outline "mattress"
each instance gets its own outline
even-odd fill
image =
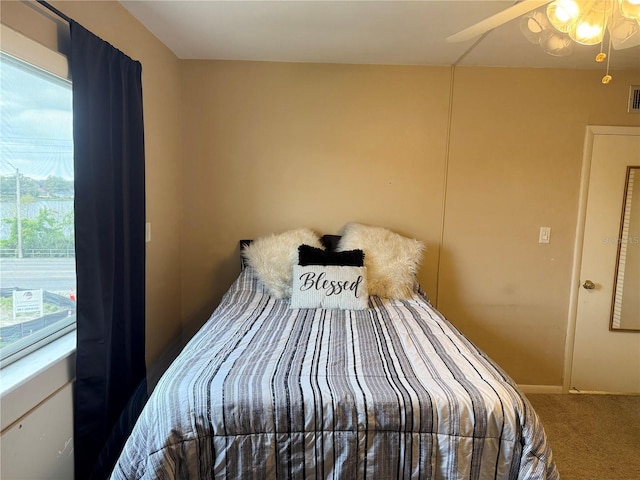
[[[559,479],[545,432],[536,413],[505,372],[477,348],[431,305],[418,286],[409,300],[390,300],[371,296],[367,310],[292,309],[288,300],[272,298],[256,279],[251,268],[245,268],[224,296],[218,308],[166,371],[153,392],[121,454],[111,478],[116,479],[410,479]]]

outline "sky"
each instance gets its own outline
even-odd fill
[[[61,177],[69,180],[73,179],[72,104],[71,83],[31,67],[22,65],[6,55],[0,55],[0,175],[15,175],[15,168],[19,169],[21,174],[37,179],[42,179],[52,175]]]

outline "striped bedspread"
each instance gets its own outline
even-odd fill
[[[442,317],[419,291],[407,301],[370,299],[370,309],[358,311],[290,309],[288,300],[276,300],[265,293],[248,267],[241,273],[207,323],[197,333],[161,379],[137,423],[112,474],[112,479],[376,479],[559,479],[542,425],[528,401],[518,392],[511,379]]]

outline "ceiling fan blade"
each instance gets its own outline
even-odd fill
[[[621,50],[635,47],[640,45],[640,35],[636,35],[632,38],[626,39],[622,41],[620,40],[612,39],[612,47],[616,50]]]
[[[550,0],[522,0],[522,1],[459,32],[446,38],[446,42],[453,43],[470,40],[514,19],[540,7],[545,4],[550,3]]]

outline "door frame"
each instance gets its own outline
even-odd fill
[[[578,297],[580,286],[580,280],[583,252],[583,247],[587,205],[591,168],[594,135],[640,136],[640,127],[622,126],[599,126],[587,125],[584,144],[578,210],[573,258],[567,328],[565,343],[563,380],[562,393],[569,393],[572,374],[577,318]]]

